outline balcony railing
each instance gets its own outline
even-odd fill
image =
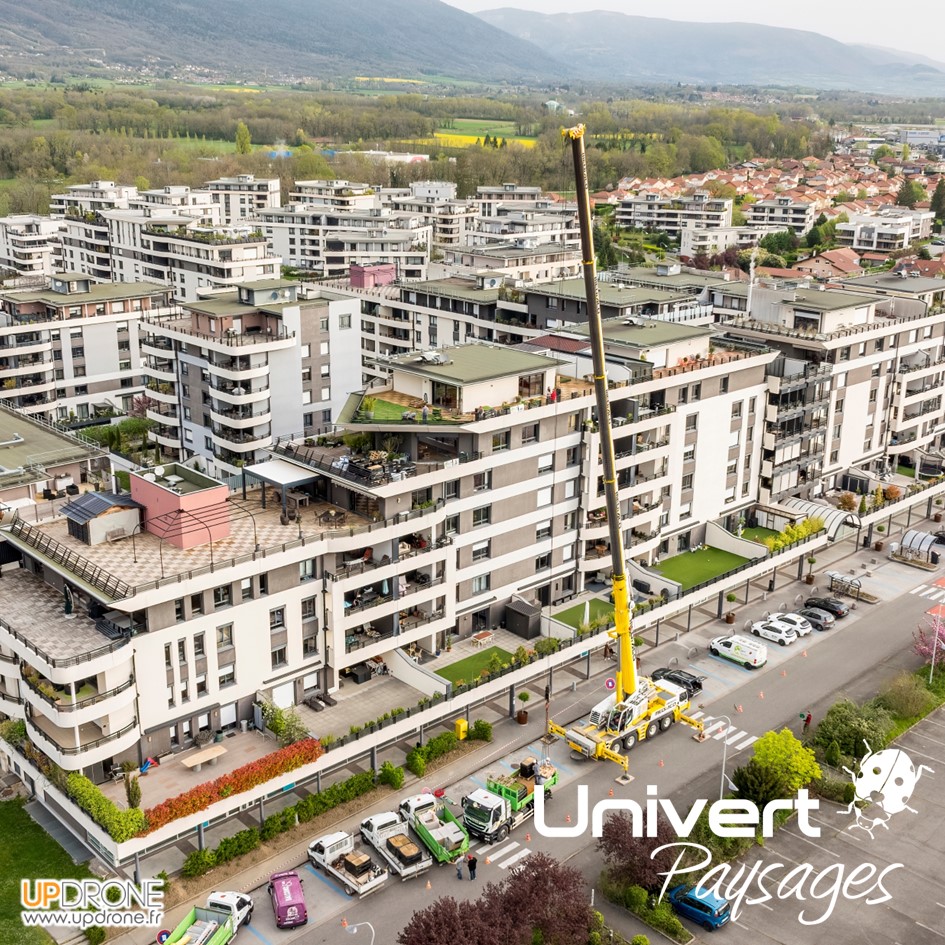
[[[27,717],[26,721],[29,728],[33,729],[43,739],[56,746],[59,752],[64,755],[78,755],[91,750],[99,746],[123,737],[137,728],[137,718],[118,731],[80,745],[68,746],[63,746],[45,730],[37,725],[31,718]]]
[[[134,683],[134,678],[130,677],[126,682],[108,691],[98,692],[74,702],[67,702],[61,701],[69,695],[67,691],[59,692],[54,697],[46,692],[26,674],[21,677],[28,687],[46,702],[61,712],[73,712],[101,702],[130,688]],[[21,664],[21,674],[24,669],[29,669]],[[58,690],[51,682],[49,685]]]

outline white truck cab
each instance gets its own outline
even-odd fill
[[[228,912],[233,916],[235,928],[251,924],[254,908],[254,901],[248,894],[231,891],[214,891],[209,894],[207,901],[207,908]]]

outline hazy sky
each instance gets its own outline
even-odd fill
[[[596,9],[612,10],[628,14],[697,22],[725,22],[738,21],[809,30],[846,42],[864,43],[918,53],[945,62],[945,1],[933,0],[900,9],[872,0],[866,3],[849,0],[792,0],[786,3],[760,3],[755,0],[729,0],[708,4],[703,0],[676,0],[671,4],[643,3],[635,0],[527,0],[444,0],[449,4],[470,12],[509,7],[551,14]]]

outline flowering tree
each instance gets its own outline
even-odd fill
[[[926,626],[919,626],[914,636],[914,652],[925,660],[926,664],[931,665],[934,657],[935,667],[945,666],[945,623],[941,615],[937,614],[930,617]]]

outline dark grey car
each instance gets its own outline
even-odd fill
[[[800,610],[798,613],[806,619],[812,626],[816,630],[821,632],[829,629],[835,626],[836,620],[834,616],[825,610],[811,607]]]

